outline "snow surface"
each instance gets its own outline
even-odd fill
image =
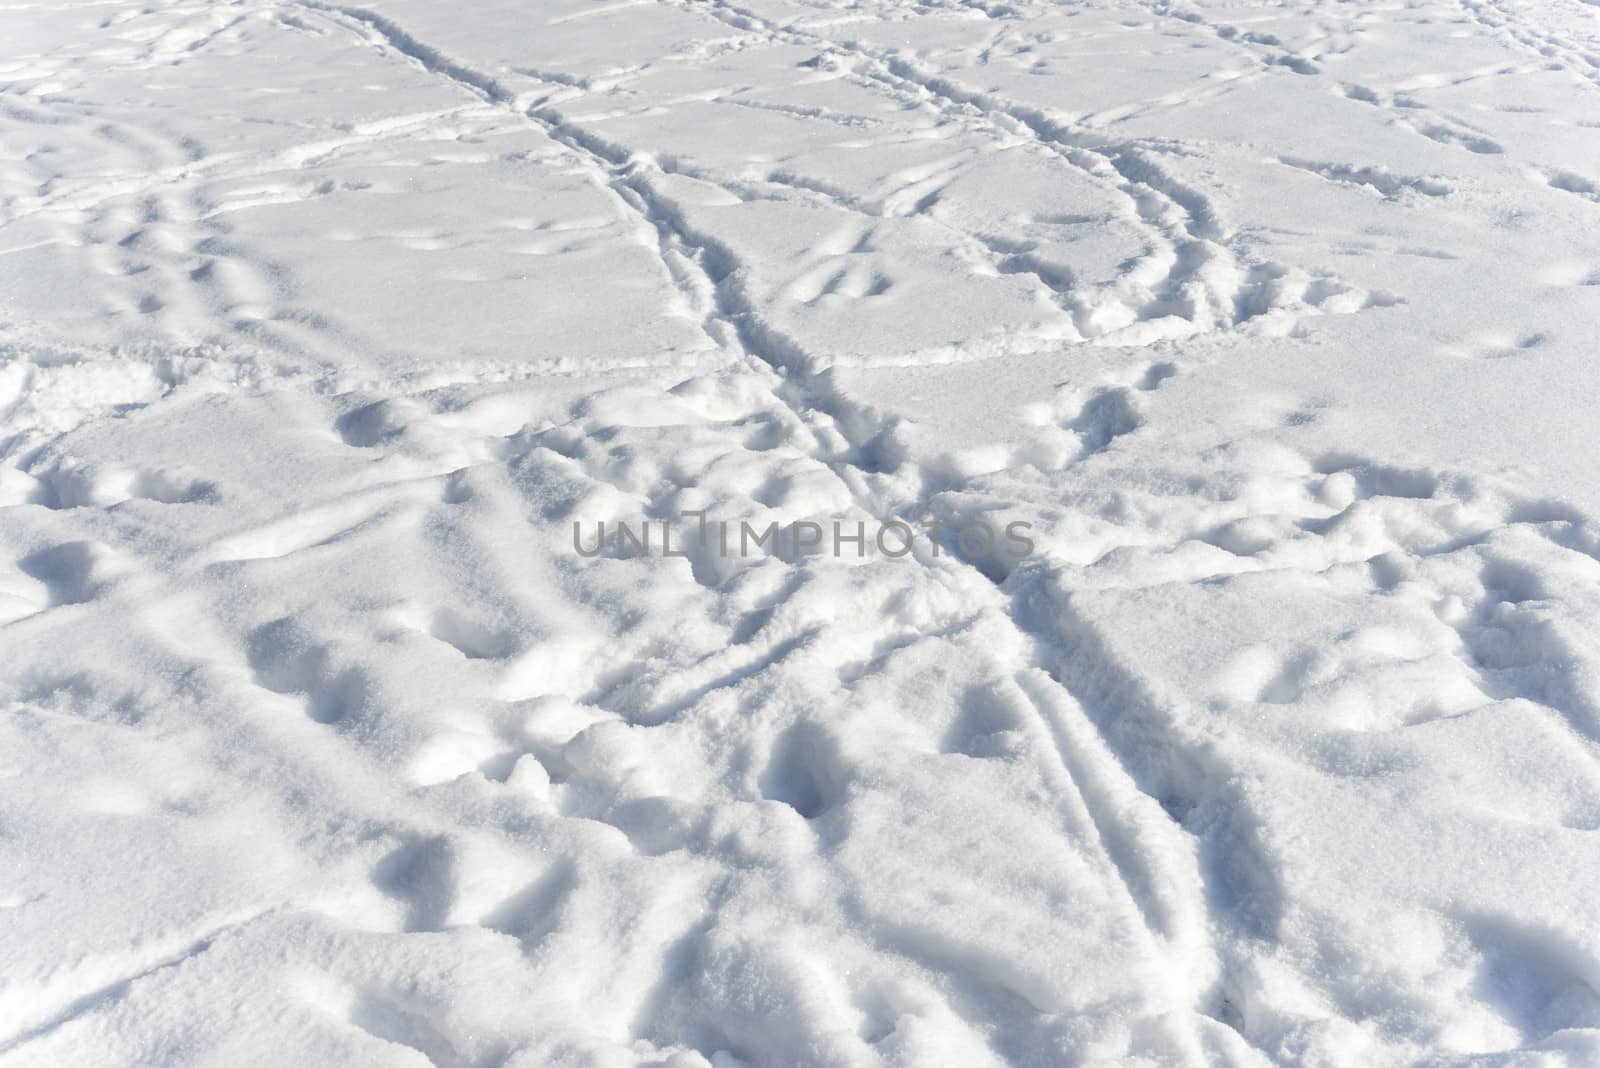
[[[0,1064],[577,1066],[1231,1064],[1600,1064],[1600,365],[1600,8],[1590,0],[516,0],[61,1],[0,7]],[[920,529],[912,555],[722,551],[691,526],[696,512],[730,523],[1029,523],[1032,555],[998,559]],[[686,555],[575,552],[573,525],[675,525]]]

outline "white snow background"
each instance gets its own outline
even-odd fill
[[[842,0],[16,0],[0,10],[0,1065],[420,1066],[1599,1065],[1600,1042],[1600,6],[1589,0]],[[690,531],[698,512],[731,524],[916,525],[914,552],[728,553]],[[687,555],[575,552],[572,528],[672,525]],[[1026,522],[1035,551],[1001,561],[920,530]]]

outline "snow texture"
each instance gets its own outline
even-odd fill
[[[1600,7],[1591,0],[361,0],[23,0],[0,7],[0,1065],[647,1066],[1600,1065],[1600,363]],[[675,552],[576,551],[602,523],[679,538]],[[1034,551],[1002,557],[954,533],[1015,524]],[[724,552],[708,520],[780,535],[748,552]],[[796,523],[868,537],[797,553]],[[895,523],[915,532],[903,556],[871,538]]]

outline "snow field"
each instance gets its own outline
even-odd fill
[[[788,0],[335,5],[246,1],[12,6],[0,18],[0,1009],[3,1064],[713,1065],[1584,1064],[1599,1061],[1600,545],[1592,454],[1600,141],[1600,30],[1587,3],[795,3]],[[962,551],[731,556],[691,539],[686,558],[575,553],[573,524],[692,523],[697,513],[736,524],[1028,523],[1035,552],[1010,560]]]

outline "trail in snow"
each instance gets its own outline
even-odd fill
[[[1165,962],[1160,969],[1176,977],[1193,967],[1214,968],[1206,942],[1198,874],[1184,869],[1190,848],[1173,829],[1165,828],[1158,807],[1142,814],[1125,772],[1093,768],[1094,753],[1100,739],[1070,742],[1073,720],[1083,720],[1070,698],[1049,693],[1053,683],[1046,675],[1022,676],[1024,703],[1044,731],[1052,757],[1046,773],[1065,810],[1072,813],[1069,834],[1090,833],[1104,859],[1125,881],[1131,904],[1140,911],[1155,940],[1150,951],[1170,940],[1182,954],[1201,957],[1198,963]],[[773,371],[805,374],[804,365],[794,366],[799,347],[784,337],[763,337],[757,310],[739,293],[732,254],[701,236],[684,230],[674,208],[659,197],[647,176],[649,171],[613,148],[589,146],[582,131],[541,119],[550,133],[579,153],[602,175],[612,169],[623,172],[607,183],[624,191],[621,200],[662,233],[663,265],[672,273],[674,265],[697,266],[700,274],[686,285],[690,295],[713,294],[706,332],[714,342],[752,353]],[[511,96],[488,77],[434,51],[391,22],[359,9],[339,9],[343,14],[373,27],[388,43],[435,73],[500,103],[511,103]],[[763,375],[756,385],[787,401],[797,420],[828,410],[816,404],[814,384],[795,385]],[[824,453],[816,458],[832,465],[860,508],[874,515],[872,504],[860,493],[871,474],[849,458],[832,459]],[[1217,998],[1202,986],[1196,993],[1178,993],[1179,1005],[1199,994],[1203,1002]],[[1186,1055],[1203,1059],[1203,1047],[1192,1039]],[[646,722],[661,721],[661,713],[649,712]],[[1176,873],[1160,870],[1177,863]],[[1028,692],[1045,688],[1038,698]]]

